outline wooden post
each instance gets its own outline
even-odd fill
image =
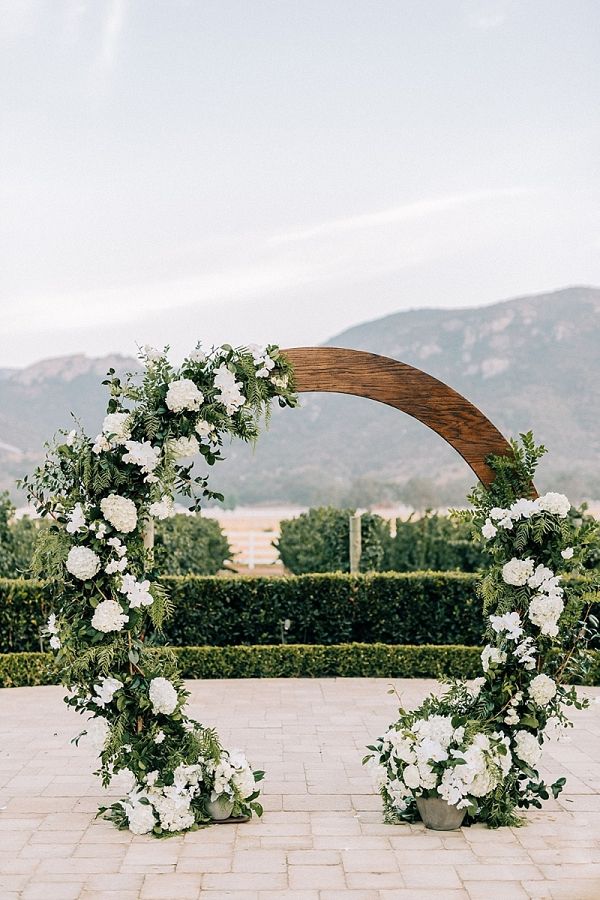
[[[350,517],[349,521],[350,526],[349,535],[350,567],[350,572],[354,574],[359,572],[362,549],[361,522],[361,513],[356,513]]]

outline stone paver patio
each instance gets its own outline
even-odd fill
[[[395,716],[396,698],[386,693],[390,681],[377,679],[270,680],[190,682],[192,714],[207,724],[215,724],[228,745],[244,748],[254,765],[268,770],[264,790],[265,818],[248,824],[218,826],[162,841],[121,832],[94,817],[98,803],[105,798],[91,772],[95,765],[89,748],[70,746],[69,739],[79,730],[81,720],[62,703],[62,688],[48,687],[0,690],[0,806],[6,807],[0,814],[0,899],[105,898],[115,900],[185,900],[189,898],[245,900],[337,900],[401,900],[460,900],[536,898],[600,899],[600,706],[576,714],[571,742],[549,745],[544,756],[545,774],[568,774],[567,792],[529,816],[528,828],[491,831],[479,826],[448,834],[428,832],[421,826],[387,826],[382,823],[379,800],[360,764],[365,744],[384,729]],[[406,705],[416,704],[435,683],[420,680],[394,682]]]

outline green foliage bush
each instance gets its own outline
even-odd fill
[[[220,647],[181,647],[175,649],[183,677],[198,679],[283,677],[379,677],[383,678],[452,677],[468,678],[475,677],[480,673],[480,647],[453,645],[441,646],[427,645],[419,646],[351,643],[325,646],[311,645],[242,646]],[[57,683],[52,669],[52,655],[48,653],[15,653],[0,655],[0,687],[14,687]],[[592,657],[592,663],[585,684],[600,684],[600,652],[596,651]]]
[[[155,541],[155,558],[157,570],[166,575],[213,575],[220,571],[232,557],[229,544],[219,524],[216,520],[194,515],[179,514],[168,519],[156,522]]]
[[[293,574],[332,572],[350,572],[349,537],[349,518],[356,510],[330,507],[312,508],[296,518],[282,521],[280,537],[275,544],[285,567]],[[374,514],[366,513],[361,516],[362,552],[360,566],[361,572],[377,571],[385,568],[390,539],[389,522]]]
[[[30,564],[39,529],[46,527],[48,523],[25,516],[17,521],[13,521],[14,507],[7,492],[0,492],[0,577],[11,578],[19,578],[28,574]]]
[[[483,569],[486,564],[486,555],[482,546],[473,540],[469,524],[447,516],[428,512],[419,518],[411,517],[407,520],[396,519],[396,535],[391,539],[386,563],[389,569],[398,572],[433,570],[438,571],[458,570],[465,572],[473,572]]]
[[[296,644],[335,644],[351,642],[379,642],[387,644],[480,644],[484,629],[481,602],[476,593],[477,575],[453,572],[418,572],[420,573],[326,574],[265,578],[176,576],[161,578],[174,604],[174,615],[165,625],[164,640],[177,646],[207,645],[272,644],[281,642],[282,621],[291,620],[285,641]],[[40,648],[39,633],[50,610],[48,590],[43,582],[0,579],[0,652],[33,651]],[[595,604],[594,612],[598,617],[600,604]],[[574,579],[584,587],[583,579]]]

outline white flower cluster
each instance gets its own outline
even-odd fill
[[[112,599],[108,599],[100,602],[95,609],[91,622],[92,627],[101,632],[106,633],[114,631],[121,631],[124,625],[129,619],[118,602]]]
[[[248,346],[248,348],[252,355],[256,368],[257,366],[256,377],[259,378],[267,378],[276,364],[274,360],[271,358],[266,349],[256,344],[252,344]]]
[[[125,594],[130,608],[135,608],[151,606],[155,600],[150,590],[150,581],[146,580],[139,582],[130,574],[123,575],[121,587],[119,588],[120,592]]]
[[[112,444],[116,445],[123,444],[131,438],[131,417],[129,413],[117,412],[106,415],[104,419],[102,429],[102,434],[106,436]]]
[[[166,393],[165,402],[167,406],[172,412],[179,413],[187,410],[192,411],[198,411],[205,398],[202,393],[191,379],[184,378],[175,380],[170,383]]]
[[[198,419],[195,425],[195,430],[200,438],[207,438],[213,443],[216,439],[216,430],[213,424],[203,419]]]
[[[538,592],[530,599],[527,615],[531,622],[539,628],[542,634],[554,637],[558,635],[558,621],[564,608],[563,590],[560,584],[560,577],[547,567],[541,564],[536,567],[534,561],[530,558],[523,560],[512,558],[503,566],[502,573],[503,581],[512,586],[527,587]],[[491,617],[492,627],[498,631],[492,620],[498,617]]]
[[[178,702],[178,692],[170,681],[163,677],[157,677],[150,680],[149,691],[149,698],[152,705],[153,711],[156,715],[160,714],[171,715],[174,711]]]
[[[219,368],[215,370],[214,379],[214,385],[217,389],[217,400],[224,405],[228,415],[233,415],[245,402],[245,398],[241,390],[242,384],[236,381],[234,373],[228,368],[226,364],[222,364]]]
[[[522,519],[528,519],[537,514],[545,512],[564,518],[568,515],[571,505],[569,500],[565,495],[554,492],[550,492],[537,499],[519,498],[508,508],[495,507],[491,509],[482,529],[482,534],[487,541],[494,538],[500,528],[510,530],[514,527],[514,523]]]
[[[126,554],[126,548],[119,538],[115,537],[111,537],[106,542],[113,552],[115,554],[104,567],[105,574],[113,574],[125,572],[129,564]]]
[[[69,514],[66,529],[67,533],[74,534],[78,532],[86,527],[86,518],[82,507],[80,503],[77,503]]]
[[[168,449],[176,461],[180,459],[189,458],[193,456],[199,452],[199,445],[197,439],[193,436],[187,437],[183,436],[178,438],[172,439],[168,441]]]
[[[529,766],[535,768],[540,759],[542,751],[541,745],[533,733],[523,730],[519,730],[514,733],[513,739],[514,749],[515,755]]]
[[[379,787],[383,786],[393,806],[403,811],[410,800],[426,791],[435,791],[450,804],[460,807],[468,806],[471,798],[484,796],[496,787],[509,771],[512,763],[508,739],[496,733],[493,746],[488,736],[482,733],[477,734],[465,745],[465,729],[461,726],[455,729],[450,715],[430,715],[398,730],[392,729],[382,739],[380,758],[389,754],[386,766],[377,765],[374,774]],[[497,749],[503,744],[504,753]]]
[[[75,577],[83,581],[91,579],[98,573],[101,563],[100,558],[94,551],[89,548],[81,546],[74,546],[70,550],[65,563],[67,571]]]
[[[92,698],[92,702],[102,709],[112,702],[115,693],[123,687],[123,682],[113,677],[103,677],[99,683],[94,686],[95,695]]]
[[[129,533],[135,530],[137,526],[137,509],[134,501],[129,498],[115,494],[111,494],[100,501],[100,507],[105,520],[109,522],[116,530],[122,533]]]
[[[124,445],[127,451],[122,458],[124,462],[139,466],[141,470],[145,475],[144,481],[147,483],[155,483],[158,479],[154,473],[160,461],[161,452],[159,447],[155,447],[148,441],[140,441],[127,440]]]
[[[168,495],[163,495],[159,501],[156,501],[150,505],[148,511],[151,516],[158,519],[163,520],[175,515],[175,510],[173,498]]]
[[[218,763],[207,762],[207,771],[212,777],[212,785],[211,800],[215,800],[224,794],[229,798],[234,798],[236,794],[244,800],[249,798],[256,791],[256,784],[253,771],[244,754],[239,751],[228,751],[224,750]]]
[[[58,635],[58,630],[56,622],[56,615],[53,613],[49,615],[46,626],[45,631],[49,636],[49,644],[52,650],[59,650],[62,644]]]
[[[539,706],[545,706],[553,699],[557,692],[557,686],[555,681],[544,673],[540,673],[532,679],[529,685],[529,694],[534,703]]]

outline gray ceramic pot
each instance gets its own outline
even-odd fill
[[[207,806],[207,811],[214,821],[222,821],[228,819],[232,813],[234,805],[233,801],[229,800],[225,797],[220,797],[215,800],[208,803]]]
[[[429,798],[421,797],[416,797],[416,804],[420,815],[423,822],[428,829],[440,831],[450,831],[457,830],[462,825],[466,812],[465,808],[460,809],[455,806],[451,806],[443,799],[439,797],[433,797]]]

